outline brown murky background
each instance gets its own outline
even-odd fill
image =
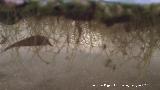
[[[92,21],[88,22],[77,21],[67,20],[61,17],[57,19],[52,17],[42,18],[35,17],[22,20],[18,23],[14,25],[0,25],[1,41],[5,38],[4,42],[0,46],[2,51],[6,47],[18,41],[30,36],[37,35],[42,35],[48,37],[53,46],[20,47],[10,49],[7,51],[0,54],[0,90],[160,90],[160,76],[159,55],[160,53],[159,48],[160,42],[159,25],[154,25],[142,26],[131,23],[125,24],[116,24],[112,27],[107,27],[100,23]],[[135,85],[144,84],[147,83],[147,86],[139,87],[124,87],[120,86],[124,84],[131,85]],[[104,83],[112,85],[114,84],[119,85],[115,87],[102,87],[99,85],[106,84]],[[91,85],[96,85],[95,87]]]

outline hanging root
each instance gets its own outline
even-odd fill
[[[50,64],[50,63],[44,60],[39,54],[38,52],[37,55],[41,61],[45,63],[46,64]]]

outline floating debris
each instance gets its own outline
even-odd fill
[[[105,67],[107,67],[111,65],[112,61],[111,59],[107,59],[105,65]]]
[[[105,63],[105,67],[107,67],[113,70],[114,72],[116,69],[116,65],[112,63],[114,62],[110,59],[107,59]]]
[[[102,47],[103,51],[104,50],[107,48],[106,44],[103,44]]]

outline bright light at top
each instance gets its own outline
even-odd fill
[[[156,3],[160,3],[160,0],[105,0],[103,1],[108,1],[119,2],[132,3],[145,4]]]

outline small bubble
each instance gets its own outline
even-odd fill
[[[132,87],[134,86],[133,84]]]
[[[145,86],[148,84],[143,84]]]
[[[116,86],[116,84],[113,85]]]
[[[110,85],[107,85],[107,87],[110,87]]]
[[[137,85],[141,87],[143,85]]]
[[[131,87],[128,85],[126,85],[126,87]]]

